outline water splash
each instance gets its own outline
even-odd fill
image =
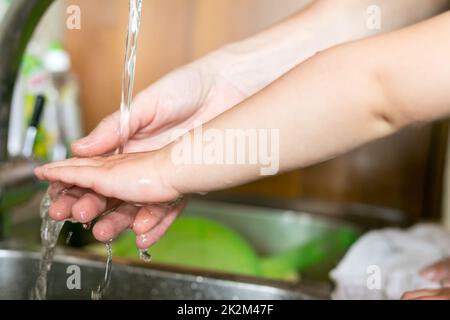
[[[151,262],[152,258],[151,254],[149,253],[147,249],[139,249],[139,255],[140,259],[144,261],[145,262]]]
[[[105,243],[105,245],[107,253],[107,259],[104,278],[97,288],[97,289],[92,291],[91,295],[91,299],[94,300],[98,300],[102,299],[103,296],[110,283],[112,267],[112,247],[111,242],[107,242],[109,243]]]
[[[142,0],[129,0],[129,21],[126,45],[125,63],[123,75],[122,86],[120,132],[121,145],[117,152],[122,153],[130,133],[130,126],[131,104],[134,82],[137,46],[137,41],[140,29],[142,6]],[[65,221],[54,221],[49,217],[48,212],[52,204],[52,200],[47,192],[41,203],[40,214],[42,219],[41,230],[42,254],[37,281],[31,293],[31,299],[44,300],[47,296],[47,274],[51,269],[56,245],[60,233]],[[92,291],[91,297],[94,301],[102,298],[110,282],[112,266],[112,251],[111,242],[105,243],[107,254],[107,259],[104,278],[97,288],[98,289]],[[145,250],[139,253],[144,261],[149,261],[151,257]],[[92,225],[84,223],[83,227],[88,230]],[[65,194],[68,190],[63,190],[60,194]]]
[[[52,266],[55,249],[60,233],[65,221],[56,221],[50,218],[48,214],[50,208],[52,204],[52,200],[47,192],[41,201],[40,210],[40,215],[42,220],[40,233],[42,246],[42,253],[37,280],[34,288],[31,293],[31,299],[38,300],[45,300],[47,297],[47,276]]]
[[[92,224],[92,222],[90,222],[82,224],[83,228],[83,229],[88,230],[91,228]]]

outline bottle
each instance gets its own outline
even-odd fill
[[[8,141],[8,153],[13,157],[21,154],[27,127],[32,116],[35,97],[43,94],[47,101],[43,116],[42,123],[37,132],[34,150],[34,156],[44,161],[61,160],[69,156],[70,144],[82,137],[83,133],[80,108],[78,103],[79,89],[77,78],[70,72],[70,57],[60,44],[54,43],[46,50],[38,43],[31,43],[23,60],[14,92],[11,111]]]
[[[12,100],[8,140],[8,151],[10,156],[15,157],[21,154],[26,129],[32,116],[35,97],[40,94],[44,94],[48,85],[48,78],[46,72],[43,68],[42,61],[40,58],[40,53],[37,46],[30,44],[28,52],[24,57],[15,87]],[[44,146],[42,142],[46,136],[45,129],[41,126],[36,137],[37,143],[40,147],[36,149],[36,156],[45,159],[48,150],[41,148]]]
[[[60,160],[69,155],[69,145],[83,136],[83,130],[81,116],[81,112],[78,101],[79,91],[78,81],[74,75],[70,72],[71,64],[70,56],[62,47],[59,43],[53,43],[43,58],[45,68],[48,73],[50,80],[50,87],[48,90],[49,99],[53,105],[53,118],[56,119],[57,127],[55,130],[55,138],[51,160]]]

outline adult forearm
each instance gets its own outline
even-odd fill
[[[417,22],[435,15],[447,9],[449,2],[445,0],[329,0],[318,0],[313,2],[305,8],[291,17],[248,39],[228,45],[214,53],[220,61],[227,60],[234,61],[221,70],[222,75],[241,89],[246,96],[254,94],[297,65],[309,58],[318,52],[343,43],[394,30]],[[380,28],[372,28],[370,22],[373,12],[367,9],[375,7],[380,8]]]
[[[279,133],[278,145],[279,173],[317,163],[336,156],[371,141],[393,133],[408,125],[444,117],[450,114],[450,64],[448,60],[450,53],[450,44],[443,40],[450,32],[450,12],[423,23],[392,33],[336,47],[317,55],[300,65],[254,96],[208,123],[202,129],[203,136],[199,140],[191,139],[193,148],[191,155],[204,151],[207,146],[216,142],[210,137],[220,137],[224,159],[228,156],[227,143],[228,132],[237,131],[251,133],[269,132],[277,129]],[[261,177],[261,163],[205,163],[204,153],[196,155],[201,162],[179,163],[169,171],[176,172],[173,185],[178,186],[181,192],[204,192],[221,189],[255,180]],[[176,147],[176,142],[165,150],[172,155]],[[234,148],[232,158],[237,159],[239,150]],[[195,149],[198,142],[203,144],[202,148]],[[255,146],[249,142],[247,152]],[[255,142],[261,148],[260,141]],[[215,134],[209,135],[212,129]]]
[[[188,133],[163,151],[169,158],[165,163],[171,168],[164,171],[169,173],[174,182],[170,184],[183,193],[212,191],[242,184],[260,178],[263,173],[260,169],[270,167],[275,169],[272,174],[310,165],[328,159],[367,142],[391,133],[395,130],[380,112],[384,110],[384,99],[373,70],[372,62],[363,50],[346,50],[345,46],[326,51],[317,55],[295,68],[260,92],[204,125],[201,131],[197,129]],[[261,151],[271,157],[271,163],[262,164]],[[213,148],[218,158],[212,157],[212,162],[207,150]],[[245,140],[244,150],[238,147],[239,141]],[[257,159],[257,163],[249,161],[252,156]],[[238,163],[239,158],[246,160]]]

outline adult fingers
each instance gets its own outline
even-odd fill
[[[72,215],[72,207],[84,194],[88,192],[86,189],[76,188],[65,189],[67,190],[54,198],[51,206],[49,209],[49,216],[53,219],[59,221],[69,219]]]
[[[427,267],[420,272],[421,276],[430,281],[436,282],[440,282],[446,280],[450,280],[450,258],[447,258],[431,265]]]
[[[133,231],[138,235],[140,235],[148,232],[158,224],[164,217],[168,211],[165,207],[156,205],[141,207],[136,216],[135,220],[133,224]]]
[[[148,232],[137,236],[136,241],[137,246],[142,249],[146,249],[150,247],[160,239],[167,231],[177,217],[183,210],[187,203],[187,199],[183,199],[181,202],[169,210],[167,214],[161,221],[161,222]]]
[[[120,233],[129,228],[132,224],[134,220],[136,214],[139,209],[133,205],[127,204],[123,204],[116,209],[116,210],[101,218],[94,226],[93,231],[94,237],[98,240],[102,242],[107,242],[112,240],[117,237]]]

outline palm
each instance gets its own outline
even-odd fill
[[[188,130],[197,124],[206,122],[245,99],[245,95],[225,78],[212,74],[207,74],[195,65],[191,65],[168,75],[149,88],[142,92],[136,99],[134,105],[135,115],[139,122],[135,127],[135,132],[126,147],[126,152],[138,152],[158,149],[173,140],[176,130]]]

